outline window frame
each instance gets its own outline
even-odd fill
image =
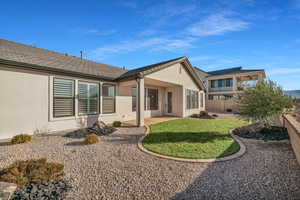
[[[101,85],[101,101],[102,99],[101,106],[101,114],[105,115],[108,114],[115,114],[116,112],[116,100],[117,92],[117,88],[116,84],[105,82],[104,81]],[[103,110],[104,106],[103,104],[104,102],[104,98],[107,97],[103,95],[103,88],[105,85],[109,85],[114,87],[114,96],[113,98],[114,102],[113,104],[114,108],[114,112],[105,112],[105,114]]]
[[[186,89],[186,95],[185,93],[186,103],[186,109],[189,110],[195,109],[199,109],[199,92],[198,90]]]
[[[102,84],[94,82],[84,81],[86,80],[78,80],[77,83],[77,99],[76,97],[77,101],[77,115],[79,116],[83,116],[98,115],[102,112],[100,112],[101,110],[101,95],[102,97],[101,92],[101,86]],[[88,93],[89,91],[89,86],[92,85],[98,85],[98,108],[96,113],[90,113],[80,114],[79,107],[79,99],[80,101],[79,94],[80,96],[79,91],[79,86],[80,82],[86,84],[88,84]],[[87,98],[88,101],[91,99]]]
[[[70,79],[61,77],[53,77],[51,84],[52,86],[52,105],[50,105],[52,110],[52,118],[55,119],[67,118],[72,117],[76,117],[76,100],[75,102],[76,96],[76,81],[74,79]],[[73,83],[73,97],[55,97],[55,89],[54,85],[55,79],[64,80],[72,81]],[[55,115],[55,108],[54,110],[55,104],[55,98],[62,98],[73,99],[73,110],[72,115],[68,115],[58,116]]]

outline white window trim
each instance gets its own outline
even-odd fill
[[[58,121],[75,120],[83,118],[85,118],[93,116],[100,116],[98,117],[105,116],[117,116],[117,103],[118,87],[117,83],[112,82],[100,81],[85,79],[78,78],[66,76],[56,75],[52,75],[50,76],[49,77],[49,88],[48,95],[49,93],[48,101],[49,121]],[[75,91],[74,96],[75,94],[75,107],[74,112],[75,112],[74,116],[66,117],[54,117],[53,114],[53,86],[54,78],[61,79],[75,80],[74,81],[75,86],[74,87]],[[96,114],[79,115],[78,108],[78,84],[80,81],[83,82],[99,84],[100,90],[100,100],[99,98],[100,113]],[[102,85],[105,83],[114,85],[116,89],[115,93],[115,99],[116,103],[115,108],[115,113],[111,113],[103,114],[102,109],[103,108],[102,103]]]

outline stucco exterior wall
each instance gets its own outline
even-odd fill
[[[132,101],[131,90],[132,86],[125,86],[115,83],[117,91],[116,96],[116,113],[110,114],[101,114],[85,116],[77,116],[58,118],[53,118],[52,113],[52,86],[53,77],[59,77],[64,78],[64,76],[60,76],[47,73],[30,70],[22,70],[8,66],[0,65],[0,139],[9,138],[17,134],[24,133],[32,134],[37,133],[54,132],[64,130],[80,128],[92,124],[97,120],[101,120],[108,123],[118,120],[119,121],[136,120],[136,112],[132,112]],[[173,112],[169,114],[181,117],[189,116],[194,113],[198,113],[206,108],[187,110],[185,108],[185,89],[200,90],[180,63],[149,75],[152,79],[164,81],[174,84],[172,87],[162,87],[149,85],[145,85],[145,88],[158,88],[159,109],[154,111],[145,110],[144,118],[165,115],[166,113],[166,97],[167,91],[172,91],[173,95]],[[100,81],[90,80],[73,77],[65,77],[66,78],[75,80],[75,82],[82,81],[101,83]],[[77,109],[76,103],[75,110]]]
[[[54,132],[58,131],[78,128],[93,124],[96,120],[101,120],[107,123],[119,120],[117,121],[136,120],[136,112],[132,112],[132,106],[131,87],[125,87],[117,85],[116,104],[116,113],[110,114],[101,114],[85,116],[78,116],[62,118],[55,118],[51,117],[52,93],[52,83],[51,78],[56,77],[62,77],[51,74],[33,71],[13,69],[0,66],[0,123],[0,139],[12,137],[17,134],[24,133],[32,134],[35,133]],[[159,110],[153,111],[145,111],[145,117],[162,116],[163,101],[163,88],[158,88],[159,92]],[[86,79],[80,79],[73,77],[67,77],[78,81],[79,80],[90,81]],[[94,80],[89,80],[92,82],[98,82]]]
[[[4,138],[8,138],[13,136],[18,133],[31,133],[36,132],[41,129],[47,129],[48,113],[48,76],[43,75],[9,71],[0,69],[0,135],[0,139]]]
[[[287,128],[289,134],[292,147],[296,156],[297,160],[300,166],[300,122],[299,122],[291,115],[284,115],[282,121],[283,119],[283,126]]]
[[[204,91],[200,90],[185,68],[181,63],[178,63],[166,68],[146,76],[146,77],[157,80],[161,80],[178,85],[180,87],[173,88],[169,90],[175,91],[174,92],[174,96],[173,105],[174,113],[176,116],[185,117],[190,116],[190,115],[199,113],[201,110],[205,110],[205,95],[203,100],[204,101],[203,106],[204,107],[200,107],[200,101],[199,104],[199,108],[197,109],[186,109],[186,89],[198,90],[199,92],[199,101],[200,99],[200,92],[204,94]]]

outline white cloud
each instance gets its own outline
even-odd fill
[[[93,58],[95,59],[104,58],[111,55],[116,54],[132,52],[142,49],[148,50],[151,51],[175,51],[177,52],[181,50],[193,48],[193,38],[178,39],[174,39],[162,38],[156,37],[158,38],[153,38],[142,40],[136,40],[124,41],[119,44],[110,45],[98,48],[94,50],[90,51],[89,55]]]
[[[190,27],[187,30],[189,34],[196,36],[220,35],[226,33],[226,32],[237,31],[247,28],[249,25],[249,23],[241,19],[234,18],[228,13],[221,13],[219,14],[213,14],[207,17],[203,20],[194,24]]]
[[[94,35],[105,36],[112,35],[116,33],[117,33],[117,31],[113,29],[108,30],[96,29],[93,28],[89,29],[77,29],[72,31],[78,33],[83,34],[87,34]]]

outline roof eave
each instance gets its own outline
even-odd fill
[[[9,60],[4,59],[0,59],[0,64],[8,65],[9,66],[20,67],[28,69],[36,70],[40,71],[44,71],[53,73],[67,75],[72,76],[76,76],[93,79],[109,81],[114,81],[115,79],[115,78],[103,76],[93,75],[77,72],[66,70],[48,67],[39,65],[31,64],[20,62]]]

